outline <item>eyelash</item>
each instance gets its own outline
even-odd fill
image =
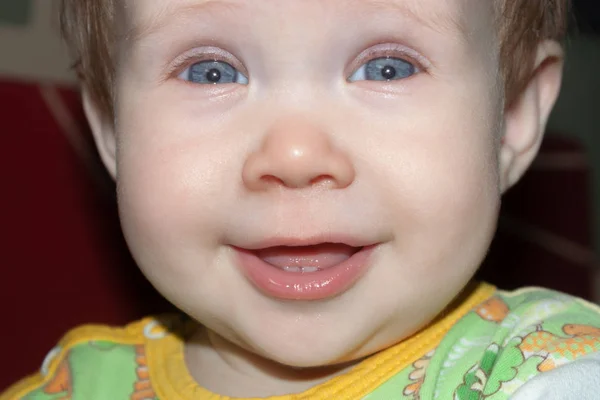
[[[412,64],[416,67],[418,74],[428,71],[429,67],[428,61],[416,52],[395,44],[380,44],[371,46],[357,55],[344,74],[348,77],[361,66],[375,59],[389,57],[397,58]],[[228,52],[215,48],[210,48],[206,50],[197,49],[177,57],[167,71],[165,78],[177,77],[187,68],[196,63],[207,61],[215,61],[226,62],[246,76],[248,76],[248,71],[244,68],[242,63]]]
[[[397,58],[414,65],[417,70],[417,74],[423,73],[428,71],[430,67],[428,62],[425,58],[414,51],[397,44],[381,44],[377,45],[371,46],[364,50],[356,56],[346,72],[345,74],[349,76],[360,67],[365,64],[376,59],[389,57],[392,58]]]
[[[228,63],[242,73],[247,76],[247,72],[240,61],[231,55],[231,53],[217,49],[210,48],[207,50],[197,49],[182,55],[176,58],[165,74],[165,78],[177,77],[187,68],[196,63],[207,61],[216,61]]]

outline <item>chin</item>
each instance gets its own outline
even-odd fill
[[[247,336],[243,342],[234,343],[248,351],[261,357],[292,368],[313,368],[339,365],[348,363],[365,356],[362,344],[367,341],[368,335],[364,338],[355,332],[351,336],[341,334],[333,329],[324,327],[322,331],[311,331],[299,332],[295,335],[276,335],[259,333],[256,337]]]
[[[292,369],[308,369],[325,368],[329,367],[333,368],[346,366],[359,358],[360,357],[349,357],[341,352],[337,354],[333,352],[329,353],[324,353],[319,351],[307,350],[308,346],[304,347],[304,351],[285,352],[285,354],[276,352],[261,355],[262,357]]]

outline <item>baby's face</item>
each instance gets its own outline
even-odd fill
[[[229,341],[264,357],[293,366],[325,365],[353,360],[389,346],[430,322],[461,290],[481,263],[494,232],[500,196],[498,153],[503,114],[492,2],[476,0],[260,0],[206,0],[130,1],[123,7],[128,34],[121,42],[116,101],[117,165],[119,204],[126,238],[140,267],[157,288],[177,306]]]

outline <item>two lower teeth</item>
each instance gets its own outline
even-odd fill
[[[286,266],[282,268],[282,269],[287,272],[304,273],[311,273],[320,271],[321,270],[317,267],[304,267],[290,266]]]

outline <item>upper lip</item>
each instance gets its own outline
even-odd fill
[[[323,234],[304,237],[276,237],[261,239],[256,241],[252,241],[236,247],[242,248],[246,250],[258,250],[275,247],[299,247],[312,246],[327,243],[341,244],[356,248],[360,248],[370,246],[376,244],[376,241],[370,241],[364,238],[361,238],[350,235],[338,234]]]

